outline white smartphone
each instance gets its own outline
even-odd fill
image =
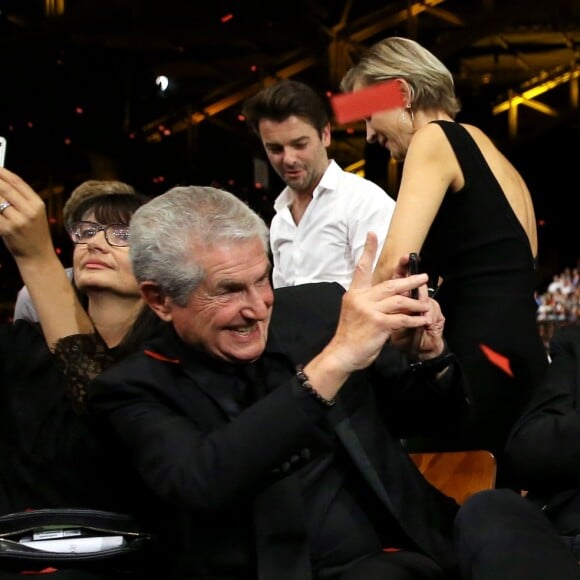
[[[0,137],[0,167],[4,167],[5,155],[6,149],[6,145],[7,143],[5,138],[1,136]]]

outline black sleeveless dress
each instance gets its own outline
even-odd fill
[[[437,121],[452,146],[464,176],[465,186],[458,192],[448,191],[421,250],[421,267],[435,279],[441,277],[443,282],[435,294],[446,319],[445,335],[451,348],[458,357],[466,377],[471,409],[461,433],[432,446],[461,449],[480,448],[491,450],[497,455],[501,473],[501,458],[507,435],[528,399],[535,384],[541,379],[548,365],[547,355],[536,325],[535,278],[535,263],[526,234],[475,142],[463,126],[455,122]]]

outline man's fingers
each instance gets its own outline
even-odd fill
[[[409,254],[403,254],[400,258],[392,278],[402,278],[408,275]]]
[[[377,253],[378,245],[378,240],[376,234],[373,232],[368,232],[363,252],[355,267],[350,288],[363,288],[370,287],[372,284],[373,264]]]

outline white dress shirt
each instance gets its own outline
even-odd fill
[[[362,253],[368,231],[374,231],[378,238],[379,254],[385,239],[396,202],[381,188],[373,182],[341,169],[335,161],[331,161],[320,182],[313,192],[313,198],[297,226],[289,210],[294,196],[289,187],[285,188],[274,202],[275,213],[270,226],[270,241],[273,258],[273,284],[274,288],[314,282],[338,282],[347,290],[350,284],[355,266]]]

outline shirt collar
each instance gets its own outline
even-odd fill
[[[342,170],[335,161],[331,159],[329,164],[320,181],[314,190],[313,194],[313,198],[315,198],[326,190],[334,190],[338,188],[339,181]],[[290,187],[286,186],[274,201],[274,209],[277,212],[289,206],[295,197]]]

